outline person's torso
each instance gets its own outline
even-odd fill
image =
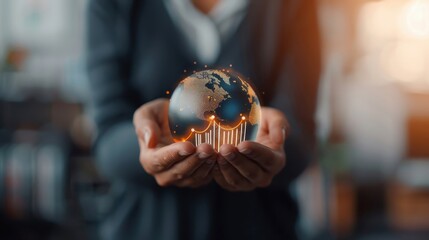
[[[104,231],[112,233],[111,239],[118,239],[121,235],[125,239],[161,239],[185,239],[189,240],[214,239],[294,239],[294,224],[296,220],[296,207],[287,189],[280,191],[259,190],[243,193],[233,193],[222,190],[214,183],[200,189],[160,188],[156,191],[139,186],[122,186],[116,194],[115,210],[109,218],[116,218],[116,225],[113,229],[111,222]],[[167,91],[171,93],[181,79],[192,73],[206,68],[205,63],[198,61],[195,53],[185,40],[183,35],[174,23],[161,0],[138,1],[134,1],[129,31],[124,31],[130,44],[127,72],[128,78],[127,82],[135,92],[136,106],[157,98],[169,97]],[[235,32],[223,42],[219,56],[215,63],[207,66],[207,68],[227,68],[232,67],[246,77],[258,88],[263,88],[263,81],[257,78],[255,56],[256,49],[251,40],[254,36],[250,19],[246,16]]]

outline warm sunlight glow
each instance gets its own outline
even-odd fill
[[[429,59],[427,56],[428,50],[423,43],[418,44],[417,42],[413,41],[405,41],[405,40],[395,44],[386,45],[383,50],[381,56],[381,64],[385,72],[391,77],[397,81],[404,82],[418,82],[423,80],[427,74],[427,63]]]
[[[417,37],[422,37],[426,38],[429,37],[429,0],[412,0],[404,9],[405,24],[406,28],[406,32],[412,36]]]

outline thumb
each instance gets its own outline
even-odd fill
[[[273,111],[273,113],[268,124],[269,130],[269,134],[271,141],[280,146],[282,146],[288,135],[289,131],[289,124],[286,118],[281,112],[277,111]]]
[[[155,120],[155,116],[152,116],[148,113],[137,110],[134,116],[134,124],[137,136],[138,136],[139,142],[143,143],[145,147],[149,148],[153,148],[156,147],[160,138],[161,131],[157,121]]]

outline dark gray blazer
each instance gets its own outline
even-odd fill
[[[147,174],[139,164],[139,150],[132,122],[133,113],[140,105],[157,98],[166,97],[166,90],[172,91],[179,80],[184,77],[183,70],[193,71],[204,68],[204,63],[193,64],[197,57],[168,14],[162,0],[92,0],[89,7],[88,40],[88,70],[95,107],[95,118],[98,128],[98,135],[95,145],[97,165],[101,173],[112,182],[112,194],[114,201],[100,228],[102,239],[184,239],[188,240],[213,239],[294,239],[297,207],[289,192],[289,185],[305,168],[312,157],[314,142],[314,115],[320,68],[320,48],[316,12],[315,0],[253,0],[243,22],[236,33],[223,43],[221,53],[215,64],[209,67],[228,67],[231,63],[236,70],[249,77],[259,91],[263,105],[276,107],[286,114],[291,124],[292,133],[286,142],[287,166],[273,181],[270,187],[249,192],[233,193],[223,190],[214,183],[200,189],[164,188],[158,186],[153,178]]]

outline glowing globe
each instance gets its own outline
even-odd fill
[[[261,112],[261,108],[257,95],[250,85],[237,73],[230,69],[226,71],[216,70],[206,70],[195,73],[181,81],[173,93],[170,101],[169,110],[169,124],[172,136],[176,142],[183,141],[189,141],[193,143],[197,146],[204,143],[211,144],[216,151],[224,144],[231,144],[236,146],[241,142],[255,139],[260,124]]]

